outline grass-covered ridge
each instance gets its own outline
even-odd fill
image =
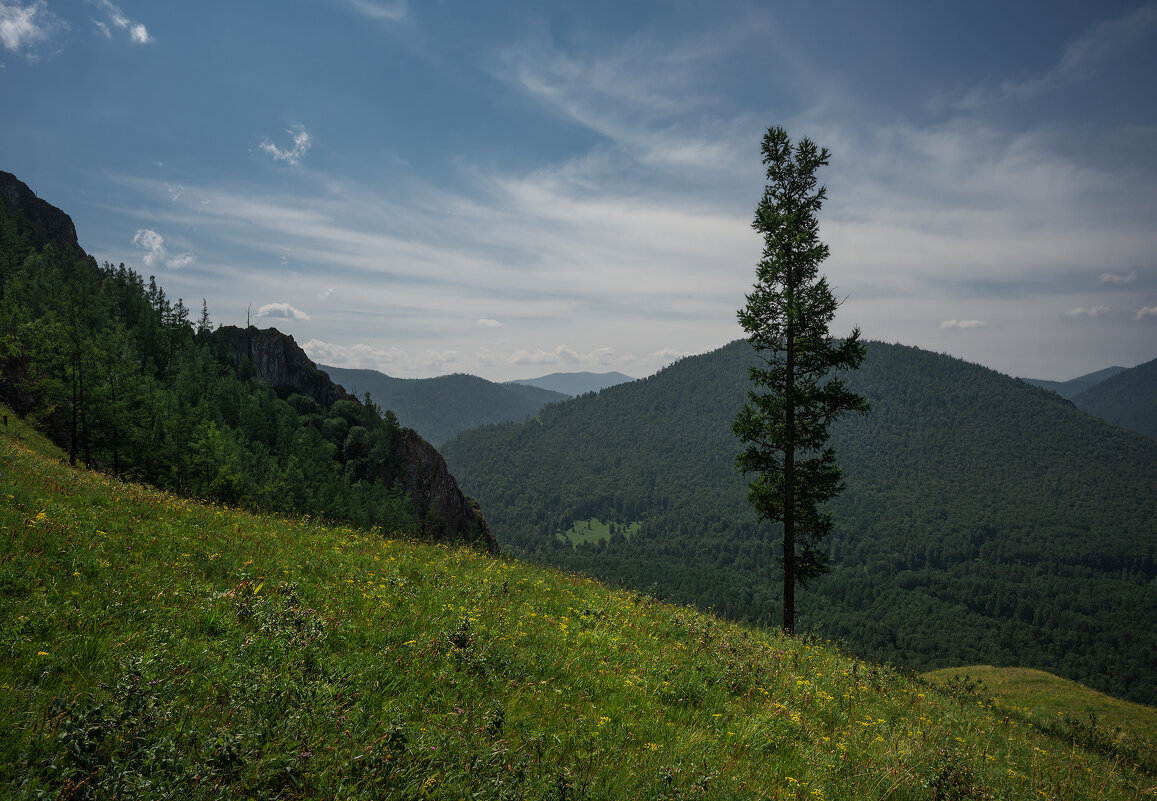
[[[1133,799],[1155,793],[1151,749],[1077,744],[1050,735],[965,693],[948,694],[884,668],[848,659],[829,646],[788,639],[555,571],[460,550],[393,541],[380,532],[241,513],[67,468],[13,418],[0,435],[0,756],[0,796],[7,798],[784,798],[801,799],[1086,798]]]

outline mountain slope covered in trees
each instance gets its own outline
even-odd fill
[[[192,496],[245,507],[315,515],[455,541],[466,540],[491,551],[496,546],[479,511],[459,491],[434,448],[400,427],[394,415],[347,395],[314,366],[292,339],[274,330],[213,328],[206,307],[195,322],[181,299],[173,303],[152,276],[147,281],[124,265],[100,267],[75,244],[75,231],[67,214],[42,201],[12,175],[0,172],[0,399],[67,450],[73,463]]]
[[[1054,394],[973,364],[906,346],[870,343],[866,363],[847,378],[851,389],[870,397],[872,414],[837,422],[832,439],[848,488],[831,506],[837,527],[830,541],[833,571],[802,594],[800,626],[846,642],[858,654],[919,669],[982,663],[1038,667],[1147,704],[1157,699],[1157,444],[1082,413]],[[775,622],[781,583],[775,564],[777,534],[757,522],[747,503],[745,482],[734,466],[737,445],[730,424],[746,393],[750,346],[740,340],[710,354],[684,359],[653,376],[546,409],[533,424],[494,426],[463,433],[442,448],[453,472],[483,504],[500,542],[511,552],[748,619]],[[563,537],[577,523],[594,519],[607,526],[609,538]]]
[[[468,429],[494,423],[526,421],[549,403],[567,400],[567,395],[532,386],[494,383],[472,375],[456,374],[427,379],[405,379],[392,377],[375,370],[343,368],[322,365],[321,369],[349,391],[360,397],[368,392],[376,404],[393,411],[402,425],[412,428],[433,444],[439,445],[455,434]]]

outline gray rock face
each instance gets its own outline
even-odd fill
[[[69,215],[36,196],[30,188],[11,173],[0,171],[0,199],[11,208],[20,212],[33,226],[33,235],[34,245],[40,246],[50,242],[61,248],[71,247],[83,252],[79,245],[75,226]]]
[[[412,429],[402,428],[400,441],[392,459],[383,467],[382,480],[389,486],[396,481],[411,497],[415,518],[419,521],[421,536],[439,541],[463,542],[491,553],[499,553],[498,545],[475,501],[462,493],[440,453]]]
[[[233,326],[222,326],[209,335],[215,349],[231,354],[237,368],[242,367],[246,356],[252,365],[258,377],[271,383],[275,388],[285,387],[312,398],[324,408],[328,409],[339,399],[357,400],[315,365],[291,336],[273,328],[261,329],[251,326],[246,329]]]
[[[397,482],[411,498],[415,520],[419,523],[420,537],[442,542],[464,543],[491,553],[498,553],[498,546],[476,502],[462,493],[440,453],[413,430],[403,428],[398,446],[390,460],[382,467],[381,479],[388,487]],[[244,369],[247,360],[259,378],[269,382],[276,388],[288,388],[312,398],[327,410],[339,399],[358,401],[312,362],[291,336],[272,329],[243,328],[224,326],[208,334],[218,354],[227,354],[239,369]]]

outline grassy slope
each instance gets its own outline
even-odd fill
[[[1154,775],[1119,758],[1050,738],[1020,717],[840,655],[835,649],[737,625],[555,571],[456,550],[387,540],[380,534],[191,503],[154,490],[68,469],[18,422],[0,432],[0,720],[0,797],[51,797],[626,798],[1089,798],[1132,799],[1157,792]]]
[[[1107,728],[1117,728],[1137,738],[1157,741],[1157,709],[1112,697],[1070,680],[1037,669],[1008,667],[972,666],[961,668],[947,668],[923,674],[926,679],[942,684],[963,676],[972,681],[979,681],[984,685],[976,690],[992,697],[998,707],[1020,712],[1045,725],[1059,718],[1068,717],[1083,721],[1092,716]]]

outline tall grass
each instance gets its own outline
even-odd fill
[[[12,798],[154,798],[821,799],[1138,798],[1156,793],[1154,777],[1129,757],[1051,734],[966,692],[946,692],[883,667],[848,659],[832,646],[738,625],[548,569],[315,521],[251,515],[80,472],[42,454],[43,445],[18,423],[0,435],[0,795]]]

